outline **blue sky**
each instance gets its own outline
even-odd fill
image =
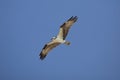
[[[58,0],[2,0],[0,2],[0,80],[120,80],[120,0]],[[73,16],[78,16],[79,18],[77,22],[73,25],[66,39],[71,42],[71,46],[61,45],[50,52],[46,58],[42,62],[39,58],[39,54],[46,43],[50,41],[51,37],[56,36],[59,30],[59,26],[64,23],[67,19]]]

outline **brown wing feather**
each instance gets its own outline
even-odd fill
[[[58,34],[58,37],[65,39],[69,31],[69,30],[73,23],[75,23],[77,20],[78,19],[77,16],[73,17],[73,16],[66,21],[68,22],[66,22],[60,26],[60,30]]]
[[[76,17],[78,16],[73,17],[73,16],[66,21],[68,22],[66,22],[60,26],[60,30],[57,36],[58,37],[63,38],[61,39],[65,39],[71,26],[72,26],[72,24],[76,22],[78,18]],[[59,45],[61,43],[55,42],[50,42],[44,46],[39,56],[40,56],[40,59],[43,60],[46,56],[50,50],[51,50],[55,47]]]
[[[39,56],[40,56],[40,59],[43,60],[46,56],[50,50],[51,50],[60,44],[61,43],[55,42],[50,42],[44,46]]]

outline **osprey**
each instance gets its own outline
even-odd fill
[[[72,26],[72,24],[76,22],[78,18],[77,16],[73,17],[72,15],[72,17],[68,19],[65,23],[60,26],[60,28],[59,32],[57,36],[52,38],[50,42],[46,44],[45,45],[42,50],[40,54],[39,55],[41,60],[43,60],[46,56],[50,50],[51,50],[55,47],[61,44],[71,45],[69,44],[71,43],[65,40],[65,39],[71,26]]]

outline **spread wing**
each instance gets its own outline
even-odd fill
[[[40,59],[43,60],[46,56],[51,49],[52,51],[52,49],[60,44],[59,42],[49,42],[47,45],[46,43],[42,50],[39,56],[40,56]]]
[[[72,24],[76,22],[78,18],[77,16],[73,17],[72,15],[72,17],[68,19],[65,23],[60,26],[60,29],[58,34],[57,37],[62,38],[64,41],[66,37],[70,28],[72,25]]]

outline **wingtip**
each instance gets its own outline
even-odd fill
[[[39,55],[41,60],[43,60],[46,56],[47,55],[43,55],[42,53]]]
[[[44,56],[40,56],[40,59],[43,60],[45,59],[46,55]]]
[[[40,57],[40,60],[44,60],[44,58],[42,57]]]
[[[72,15],[72,17],[68,19],[68,21],[73,20],[75,23],[77,21],[78,17],[76,16],[73,17]]]
[[[73,18],[73,16],[68,19],[70,20],[74,19]]]
[[[76,22],[78,18],[77,16],[76,16],[72,19]]]

